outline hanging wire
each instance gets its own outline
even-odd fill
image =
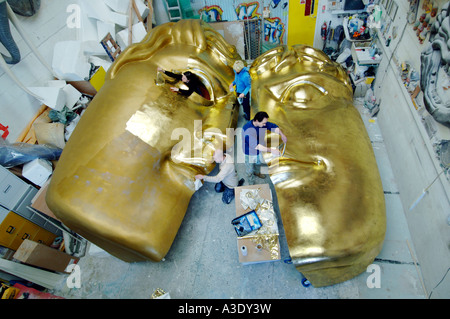
[[[429,189],[436,181],[446,170],[446,169],[450,167],[450,165],[446,165],[441,171],[434,179],[423,191],[421,194],[410,207],[409,209],[410,211],[414,209],[423,198],[428,192]]]

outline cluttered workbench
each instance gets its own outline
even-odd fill
[[[275,261],[281,259],[280,252],[279,235],[276,215],[273,208],[272,195],[270,188],[268,184],[261,184],[257,185],[246,185],[235,188],[236,198],[236,217],[232,222],[237,234],[237,240],[239,259],[240,263],[247,264]]]

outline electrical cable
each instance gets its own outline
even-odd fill
[[[444,167],[441,171],[434,179],[423,191],[415,201],[411,205],[409,209],[409,211],[413,210],[417,205],[423,198],[428,192],[429,189],[440,176],[441,175],[442,175],[450,165],[446,165],[448,166],[444,166]]]
[[[447,275],[450,269],[450,268],[448,268],[445,274],[442,278],[432,290],[429,295],[428,298],[429,299],[430,299],[433,292],[436,288],[440,285]]]

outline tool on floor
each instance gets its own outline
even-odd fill
[[[407,245],[414,263],[417,273],[421,283],[423,289],[426,296],[429,296],[424,283],[420,272],[417,263],[416,258],[415,258],[412,250],[408,240],[406,240]]]

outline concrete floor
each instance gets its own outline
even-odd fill
[[[369,288],[367,282],[372,272],[367,272],[343,283],[323,288],[305,287],[301,284],[302,276],[293,265],[286,262],[289,258],[289,254],[283,228],[279,218],[281,260],[272,262],[248,265],[239,264],[236,238],[236,234],[230,223],[235,216],[235,204],[226,205],[222,203],[221,196],[215,193],[213,184],[207,183],[193,195],[184,220],[171,249],[162,262],[125,263],[93,245],[79,263],[81,274],[81,288],[68,288],[65,277],[52,292],[56,295],[72,299],[149,299],[156,289],[160,288],[169,293],[172,299],[343,299],[384,299],[389,298],[411,299],[424,299],[425,295],[420,276],[420,265],[415,265],[415,254],[395,181],[379,127],[376,118],[371,119],[368,110],[363,107],[361,99],[355,99],[355,105],[360,112],[372,142],[379,168],[385,194],[387,215],[387,230],[383,250],[373,263],[381,269],[380,288]],[[237,164],[238,176],[245,176],[244,164]],[[274,193],[270,180],[267,178],[260,183],[269,183]],[[242,114],[241,114],[238,126],[243,126]],[[274,206],[279,217],[278,206],[274,200]]]

